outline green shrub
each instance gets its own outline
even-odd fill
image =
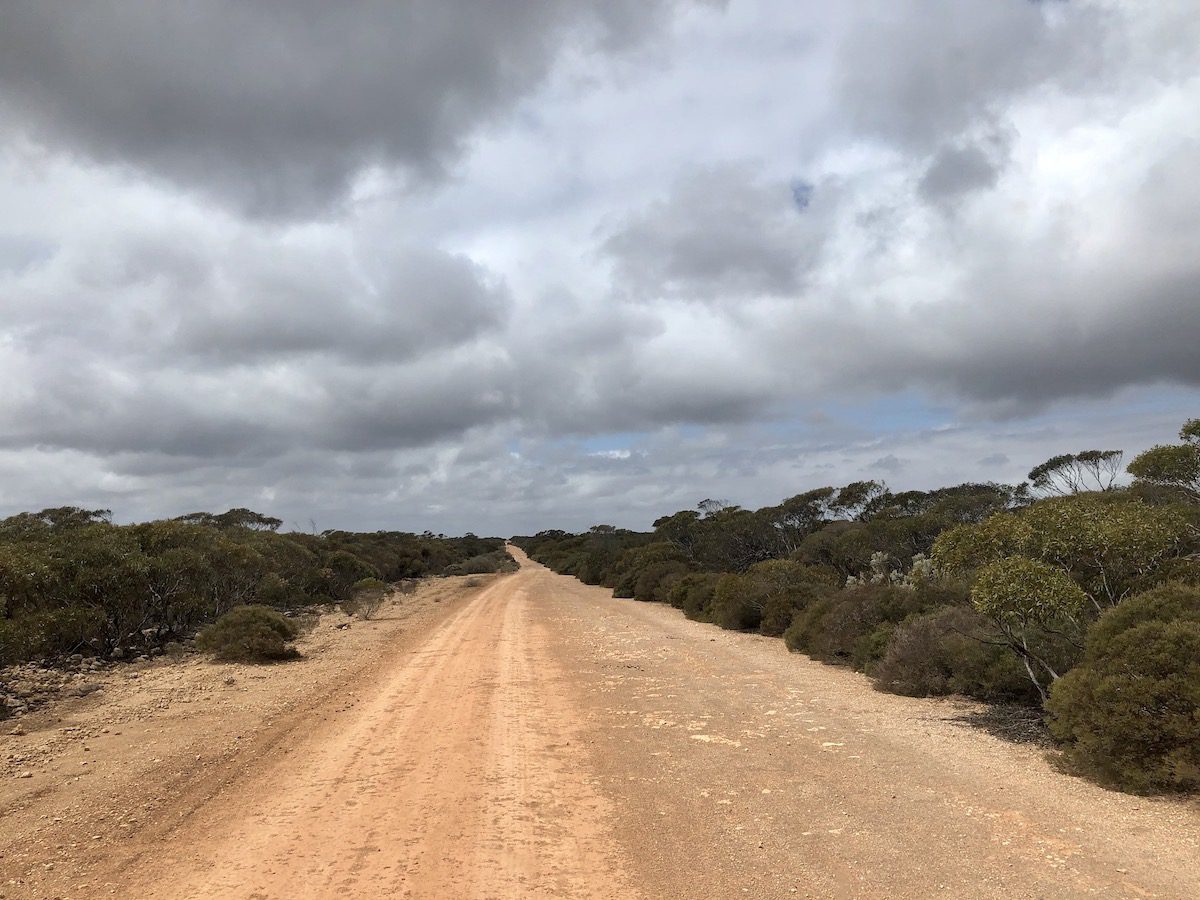
[[[222,616],[212,625],[204,629],[197,637],[197,648],[221,660],[257,662],[295,659],[300,654],[288,644],[297,637],[298,630],[294,624],[279,612],[261,605],[237,606]]]
[[[501,572],[515,571],[518,567],[514,559],[502,549],[472,557],[446,567],[442,573],[446,575],[471,575],[490,574]]]
[[[0,619],[0,665],[9,665],[33,658],[63,656],[83,650],[88,647],[100,647],[108,630],[108,622],[102,611],[88,607],[77,606],[26,614],[16,619]]]
[[[28,625],[28,620],[23,618],[18,620],[10,619],[0,619],[0,666],[13,665],[30,658],[36,654]]]
[[[633,598],[642,601],[665,602],[670,588],[674,581],[688,572],[688,568],[683,562],[665,561],[651,564],[641,569],[634,583]]]
[[[608,574],[613,576],[614,598],[631,598],[638,597],[638,582],[646,572],[654,572],[650,577],[655,581],[670,572],[685,572],[690,568],[677,547],[665,542],[658,542],[625,550],[615,562]]]
[[[711,608],[712,621],[722,628],[743,631],[757,630],[762,620],[762,609],[750,602],[746,580],[743,576],[732,574],[724,574],[717,581]]]
[[[757,630],[766,636],[778,636],[786,630],[799,610],[803,609],[831,589],[830,577],[824,569],[789,560],[769,560],[754,564],[744,574],[723,576],[718,583],[712,606],[712,620],[722,627],[738,630]]]
[[[668,597],[671,605],[682,610],[687,618],[708,623],[712,620],[712,608],[717,584],[721,576],[714,573],[691,573],[683,576],[671,586]]]
[[[995,634],[987,620],[973,609],[963,606],[950,606],[916,617],[897,625],[880,660],[872,669],[876,687],[883,691],[910,696],[936,696],[959,694],[988,702],[1005,702],[1037,705],[1039,698],[1018,657],[1007,648],[995,643]]]
[[[855,586],[818,599],[796,615],[784,636],[789,649],[804,652],[826,662],[851,666],[867,672],[883,657],[897,625],[911,616],[942,606],[965,603],[963,588],[932,583],[911,587],[872,584]]]
[[[1174,582],[1126,600],[1100,618],[1088,634],[1083,663],[1054,683],[1047,707],[1051,715],[1051,732],[1062,744],[1068,766],[1117,787],[1138,792],[1194,791],[1200,789],[1200,588]]]
[[[256,599],[261,603],[277,607],[285,607],[291,605],[297,593],[286,580],[277,573],[269,572],[260,579],[255,592]]]

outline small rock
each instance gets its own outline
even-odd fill
[[[27,779],[33,777],[33,773],[29,771],[21,771],[16,777],[20,779]]]
[[[11,735],[16,736],[22,736],[26,734],[25,729],[20,725],[16,725],[10,732]]]

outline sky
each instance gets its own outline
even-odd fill
[[[387,529],[504,535],[606,523],[635,528],[709,497],[757,508],[814,487],[874,477],[901,491],[983,480],[1017,482],[1049,455],[1091,448],[1137,451],[1169,440],[1200,408],[1200,23],[1194,0],[727,0],[505,0],[182,2],[0,0],[0,514],[67,504],[112,509],[118,522],[245,506],[282,518],[287,529]]]

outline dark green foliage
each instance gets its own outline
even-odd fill
[[[716,584],[711,610],[712,622],[725,629],[745,631],[757,630],[762,620],[762,609],[751,603],[747,595],[742,577],[731,573],[720,577]]]
[[[285,608],[292,605],[291,601],[296,592],[286,579],[276,572],[268,572],[259,582],[255,591],[256,598],[265,605]]]
[[[688,567],[680,551],[670,543],[662,542],[655,542],[631,548],[625,551],[615,563],[613,571],[620,573],[614,584],[614,597],[631,598],[636,597],[638,584],[644,573],[649,573],[648,579],[644,586],[652,590],[658,580],[672,573],[681,574],[687,571]],[[650,599],[650,594],[643,593],[643,599]]]
[[[1176,445],[1160,445],[1143,452],[1130,463],[1128,470],[1139,482],[1165,488],[1192,502],[1200,501],[1200,419],[1192,419],[1185,423],[1178,434],[1183,443]]]
[[[808,564],[824,566],[838,572],[843,578],[860,574],[869,569],[871,557],[876,549],[869,529],[865,524],[845,521],[831,523],[806,537],[795,552],[794,558]]]
[[[896,626],[882,656],[872,669],[876,687],[884,691],[911,696],[934,696],[958,694],[989,702],[1037,704],[1038,695],[1018,658],[999,642],[990,624],[983,616],[967,606],[955,605],[913,618]]]
[[[635,556],[626,557],[626,552],[652,543],[653,535],[603,526],[594,526],[589,532],[577,535],[558,530],[547,530],[532,536],[514,537],[513,542],[527,552],[531,558],[562,574],[574,575],[586,584],[598,584],[615,588],[618,582],[627,574],[626,569],[640,560]],[[635,584],[630,581],[623,590],[624,596],[631,596]]]
[[[297,637],[298,631],[295,625],[279,612],[260,605],[238,606],[223,615],[213,624],[201,631],[197,638],[197,648],[222,661],[267,662],[298,658],[299,654],[289,643]]]
[[[712,622],[712,608],[715,597],[716,588],[721,576],[714,573],[693,573],[683,576],[673,583],[668,598],[671,605],[682,610],[687,618],[698,621]]]
[[[116,649],[141,652],[187,635],[236,606],[255,602],[284,609],[320,602],[346,601],[352,597],[355,583],[366,577],[392,581],[431,574],[469,558],[502,550],[501,540],[474,537],[450,538],[394,532],[363,534],[333,531],[318,535],[276,533],[277,520],[243,509],[217,515],[198,513],[181,518],[116,527],[105,510],[84,510],[67,507],[17,515],[0,521],[0,660],[11,662],[80,652],[107,655]]]
[[[377,568],[348,550],[338,550],[325,557],[322,573],[328,594],[337,602],[345,602],[353,597],[355,583],[365,578],[378,578],[381,574]]]
[[[1048,705],[1053,735],[1063,744],[1066,760],[1075,769],[1127,790],[1143,792],[1200,790],[1200,589],[1189,585],[1169,584],[1127,600],[1101,617],[1089,634],[1082,664],[1055,682]]]
[[[804,652],[826,662],[848,665],[867,672],[884,655],[895,627],[909,617],[937,607],[961,603],[965,599],[957,589],[933,584],[913,588],[890,585],[862,585],[825,596],[797,615],[784,636],[789,649]]]
[[[713,621],[722,627],[738,630],[757,630],[764,635],[779,636],[789,626],[798,610],[802,610],[833,587],[837,578],[825,570],[789,560],[770,560],[753,565],[744,574],[723,576],[718,583],[712,609]]]
[[[78,652],[95,651],[90,643],[94,635],[103,631],[106,624],[101,610],[83,607],[74,607],[62,609],[28,612],[15,619],[0,619],[0,665],[10,665],[30,659],[63,656]]]
[[[683,562],[670,560],[650,564],[640,570],[634,585],[633,594],[634,599],[643,601],[666,602],[671,588],[678,579],[688,573],[688,566]]]

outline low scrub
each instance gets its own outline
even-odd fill
[[[446,575],[476,575],[515,571],[518,567],[516,562],[504,549],[494,551],[475,556],[449,566],[442,572]]]
[[[717,584],[721,576],[714,573],[694,573],[682,576],[673,583],[668,594],[668,601],[674,607],[682,610],[687,618],[697,621],[712,622],[712,610]]]
[[[652,564],[641,570],[634,583],[633,598],[640,601],[653,602],[667,602],[672,587],[688,573],[688,567],[682,562],[666,561]]]
[[[1055,683],[1047,706],[1052,734],[1062,743],[1067,764],[1076,771],[1121,788],[1140,793],[1194,791],[1200,789],[1200,587],[1173,582],[1126,600],[1100,618],[1089,632],[1083,662]]]
[[[767,636],[779,636],[787,629],[799,611],[806,609],[831,589],[833,579],[825,569],[790,560],[768,560],[753,565],[745,573],[723,575],[718,582],[712,606],[712,621],[724,628],[738,630],[756,630]]]
[[[990,625],[984,617],[969,607],[952,605],[909,620],[896,627],[883,655],[872,671],[876,687],[882,691],[916,697],[959,694],[988,702],[1036,704],[1039,698],[1017,656],[997,642]]]
[[[389,591],[388,586],[382,581],[376,578],[364,578],[354,584],[352,596],[340,605],[347,614],[356,616],[364,620],[369,620],[377,613],[386,600]]]
[[[825,595],[796,614],[784,637],[789,649],[806,653],[824,662],[848,665],[860,671],[869,671],[884,657],[897,626],[908,618],[938,607],[965,602],[965,596],[958,588],[928,584],[913,587],[867,584]]]
[[[99,610],[86,607],[70,607],[61,609],[31,612],[14,619],[0,619],[0,665],[11,665],[30,659],[63,657],[76,652],[93,652],[105,630],[108,622]]]
[[[298,636],[298,629],[289,619],[277,611],[261,605],[248,605],[234,608],[199,633],[196,647],[222,661],[267,662],[298,658],[300,654],[290,643]]]

